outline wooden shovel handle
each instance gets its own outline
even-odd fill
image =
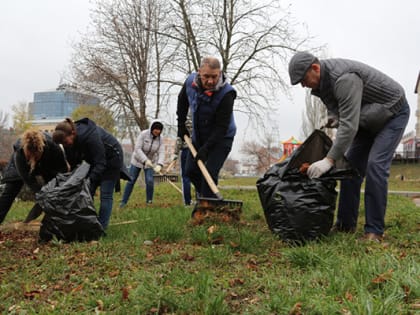
[[[198,160],[197,163],[205,179],[211,190],[217,197],[217,198],[222,199],[221,195],[218,188],[215,184],[212,178],[203,162],[200,160]],[[192,143],[190,138],[186,135],[184,135],[184,140],[187,144],[187,145],[191,152],[193,157],[195,158],[197,154],[197,152]]]

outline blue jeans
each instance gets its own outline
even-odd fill
[[[120,206],[125,206],[127,203],[131,194],[135,184],[141,171],[141,168],[139,168],[131,164],[130,167],[129,172],[131,179],[131,180],[127,182],[124,192],[123,197],[121,201]],[[146,186],[146,202],[150,201],[150,203],[153,199],[154,187],[154,181],[153,177],[154,171],[150,168],[146,168],[148,169],[144,169]]]
[[[365,224],[364,229],[365,233],[383,234],[385,226],[385,215],[387,203],[388,181],[393,155],[402,137],[410,115],[410,108],[406,103],[397,115],[390,120],[378,134],[372,135],[363,131],[359,131],[349,149],[346,153],[347,158],[353,167],[359,171],[360,177],[343,180],[341,182],[337,219],[336,223],[340,228],[348,229],[356,227],[359,210],[361,185],[364,179],[366,180],[365,187]]]
[[[100,206],[98,219],[104,229],[106,229],[109,223],[112,211],[113,203],[113,193],[115,188],[116,180],[102,180],[100,183]],[[96,190],[96,189],[92,191],[94,192]]]
[[[189,150],[188,148],[185,148],[181,150],[181,157],[180,155],[181,161],[181,169],[182,187],[184,203],[186,205],[190,205],[191,203],[191,182],[189,177],[185,175],[186,169],[186,163]]]
[[[219,172],[223,165],[232,148],[233,138],[226,138],[220,142],[216,144],[209,150],[207,162],[206,160],[205,165],[209,173],[216,185],[217,185]],[[216,198],[216,197],[209,187],[206,181],[192,155],[190,151],[187,156],[186,169],[186,174],[194,185],[197,193],[200,197],[209,198]],[[196,146],[197,151],[200,150]]]

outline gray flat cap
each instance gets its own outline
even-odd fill
[[[292,86],[293,85],[295,85],[302,81],[306,73],[309,69],[310,67],[317,59],[315,56],[307,52],[297,52],[291,59],[289,63],[289,74]]]

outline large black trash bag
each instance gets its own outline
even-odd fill
[[[328,233],[332,227],[337,196],[336,187],[336,180],[357,175],[345,159],[336,162],[336,166],[318,179],[309,179],[307,175],[301,173],[299,169],[303,163],[312,163],[325,157],[332,144],[331,140],[323,131],[315,130],[300,147],[295,150],[291,156],[282,162],[274,165],[257,182],[257,188],[267,223],[271,231],[286,241],[296,243],[303,243],[309,240],[314,240]]]
[[[36,194],[36,199],[45,213],[41,226],[39,236],[41,241],[49,242],[55,236],[58,240],[62,240],[66,242],[79,241],[89,241],[99,239],[104,233],[102,226],[99,222],[96,213],[93,201],[89,191],[89,185],[86,176],[89,170],[89,164],[83,162],[80,166],[71,173],[59,174],[42,188],[40,192]]]

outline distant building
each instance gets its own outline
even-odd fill
[[[416,118],[417,118],[415,126],[415,130],[407,133],[403,136],[401,143],[403,147],[403,152],[397,152],[398,157],[405,159],[414,159],[417,161],[420,157],[420,71],[418,77],[416,84],[414,92],[418,95],[417,98],[417,108],[415,114]]]
[[[35,92],[33,102],[29,103],[29,112],[33,120],[30,121],[31,125],[38,126],[40,130],[51,131],[56,124],[65,118],[70,116],[75,109],[82,105],[89,105],[96,106],[100,104],[100,99],[95,96],[82,93],[75,86],[66,84],[62,84],[56,89],[51,91]]]

